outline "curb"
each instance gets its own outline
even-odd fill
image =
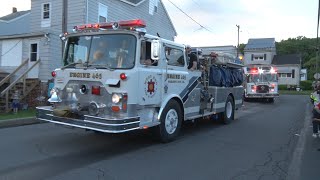
[[[43,123],[43,122],[38,120],[34,117],[29,117],[31,118],[22,118],[14,119],[4,120],[0,120],[0,128],[16,127],[19,126],[30,125],[34,124]]]

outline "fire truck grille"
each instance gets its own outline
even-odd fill
[[[269,86],[265,85],[258,85],[257,88],[257,93],[268,93],[269,91]]]

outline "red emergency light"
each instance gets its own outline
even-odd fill
[[[52,71],[51,73],[52,77],[56,77],[57,74],[56,71]]]
[[[115,22],[110,22],[93,24],[79,25],[74,27],[74,30],[78,31],[79,30],[86,30],[111,29],[117,29],[119,28],[124,29],[128,29],[132,30],[135,28],[142,28],[146,27],[146,24],[144,20],[140,19],[133,19],[135,20],[130,20]]]
[[[256,68],[252,68],[251,70],[250,68],[250,73],[255,74],[259,73],[258,72],[258,69]]]
[[[122,80],[126,80],[127,79],[127,75],[125,73],[121,73],[120,76],[121,81]]]
[[[96,95],[100,95],[100,86],[92,86],[92,94]]]

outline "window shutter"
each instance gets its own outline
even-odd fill
[[[292,78],[295,78],[295,71],[296,70],[292,69]]]
[[[254,55],[252,54],[251,59],[253,62],[254,56]]]
[[[266,54],[264,54],[264,59],[266,62]]]

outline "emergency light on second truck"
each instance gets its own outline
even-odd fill
[[[278,89],[278,81],[277,72],[275,68],[273,66],[269,65],[250,65],[246,67],[244,67],[245,78],[246,78],[244,85],[244,91],[245,89],[244,98],[246,99],[255,98],[268,100],[269,102],[273,102],[275,98],[279,96]]]

